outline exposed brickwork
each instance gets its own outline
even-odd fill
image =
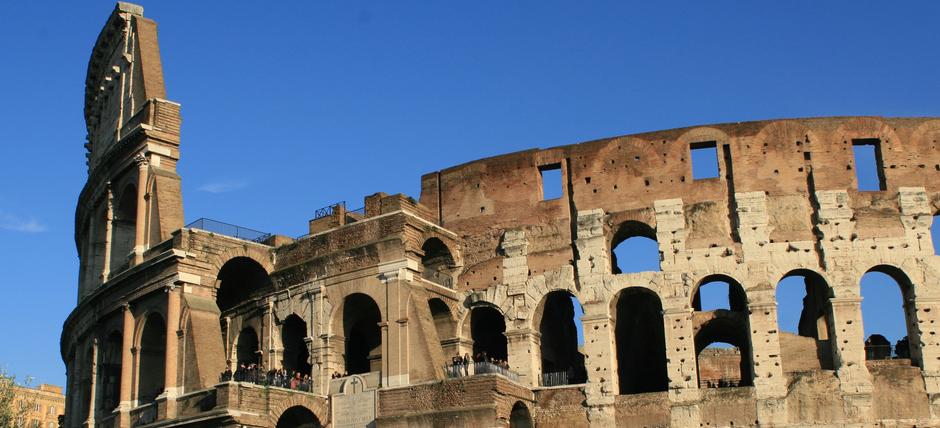
[[[483,159],[423,175],[420,199],[377,193],[364,198],[364,211],[346,212],[344,205],[307,223],[311,234],[297,239],[269,235],[255,242],[183,225],[183,206],[176,166],[180,156],[180,105],[166,100],[155,26],[136,5],[120,3],[108,20],[93,50],[86,82],[89,175],[76,211],[76,243],[81,262],[77,307],[64,324],[61,349],[68,371],[66,426],[274,426],[295,409],[313,424],[337,424],[330,407],[344,382],[332,375],[357,370],[377,395],[377,425],[399,427],[506,426],[525,420],[543,426],[923,426],[940,426],[940,258],[934,255],[929,227],[940,208],[940,119],[857,117],[820,118],[709,125],[631,135]],[[865,364],[859,279],[873,269],[896,279],[905,302],[910,359]],[[310,369],[309,392],[218,381],[220,373],[247,361],[272,369]],[[800,336],[779,332],[775,287],[784,277],[803,275],[812,291],[801,314]],[[583,307],[584,346],[566,351],[562,335],[542,322],[561,317],[546,303],[553,293],[576,297]],[[611,247],[632,235],[656,240],[660,260],[659,271],[618,273]],[[475,345],[505,354],[510,378],[488,373],[448,380],[444,367],[453,355],[473,353]],[[877,141],[885,191],[857,191],[852,144]],[[715,278],[733,287],[728,310],[702,311],[695,300],[700,287]],[[703,144],[716,148],[719,176],[693,180],[690,150]],[[561,171],[561,198],[545,200],[542,170],[548,167]],[[583,385],[540,387],[550,374],[588,377]],[[701,388],[700,380],[735,378],[746,387]],[[732,341],[741,353],[708,351],[707,344]]]

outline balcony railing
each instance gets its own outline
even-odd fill
[[[199,229],[214,233],[233,237],[259,243],[269,238],[272,234],[219,221],[206,218],[201,218],[185,226],[187,228]]]
[[[490,362],[472,362],[468,364],[448,364],[443,367],[447,378],[457,378],[485,374],[497,374],[505,377],[515,382],[519,382],[519,375],[505,368]]]
[[[559,372],[543,373],[541,376],[541,386],[547,387],[567,385],[570,384],[569,372],[565,371],[563,372]]]

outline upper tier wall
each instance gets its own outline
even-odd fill
[[[849,190],[859,221],[860,236],[903,236],[897,213],[896,191],[900,187],[925,187],[935,210],[940,204],[936,193],[940,190],[940,151],[936,150],[940,134],[940,118],[841,117],[768,121],[701,126],[631,135],[542,150],[531,150],[475,161],[423,176],[420,202],[436,214],[443,226],[467,237],[467,266],[485,262],[498,245],[499,230],[521,227],[538,230],[532,235],[557,237],[541,244],[544,248],[530,248],[530,254],[552,250],[555,263],[561,258],[572,258],[570,247],[572,213],[599,208],[611,215],[609,224],[636,219],[656,228],[653,201],[680,198],[685,204],[690,249],[734,244],[734,193],[761,191],[767,195],[772,241],[812,241],[813,192],[823,190]],[[885,192],[857,192],[852,140],[879,139],[886,187]],[[720,171],[718,178],[692,180],[691,144],[715,141]],[[564,193],[560,199],[543,200],[539,167],[560,164]]]

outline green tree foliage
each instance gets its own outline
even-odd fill
[[[20,396],[17,395],[17,385],[15,376],[7,373],[5,369],[0,368],[0,427],[14,427],[25,426],[25,417],[34,400],[32,397]],[[30,380],[28,377],[24,386],[28,386]]]

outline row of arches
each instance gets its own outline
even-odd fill
[[[620,393],[662,391],[667,387],[665,345],[661,302],[655,293],[644,288],[637,287],[623,290],[610,307],[614,322]],[[738,359],[738,377],[732,385],[750,385],[752,377],[751,354],[747,300],[743,287],[732,278],[722,275],[712,275],[702,280],[692,299],[694,312],[704,314],[696,318],[695,344],[697,358],[707,349],[733,349]],[[565,290],[547,294],[537,311],[539,315],[536,325],[540,334],[541,373],[566,372],[570,383],[581,383],[587,379],[583,355],[579,349],[583,343],[580,320],[581,307],[576,298]],[[380,370],[381,364],[381,314],[375,301],[363,294],[352,294],[343,301],[342,324],[343,359],[346,373],[354,374]],[[812,271],[802,269],[789,272],[778,285],[778,295],[785,289],[802,293],[798,310],[794,311],[781,304],[782,321],[792,312],[798,313],[796,327],[792,329],[781,326],[780,330],[823,342],[828,341],[831,323],[828,312],[829,287],[821,276]],[[491,359],[508,360],[505,317],[495,306],[479,305],[470,309],[469,322],[465,322],[463,336],[473,340],[473,355],[482,354]],[[306,323],[294,314],[283,322],[281,339],[284,346],[283,367],[308,373],[311,369],[306,344]],[[434,297],[427,302],[440,339],[456,337],[456,323],[447,305]],[[258,336],[250,326],[239,334],[236,348],[238,364],[258,362]],[[871,272],[895,278],[902,291],[909,282],[898,269],[878,267]],[[226,294],[220,292],[219,305],[223,305]],[[820,366],[832,365],[830,358]],[[243,274],[237,278],[251,277]]]

